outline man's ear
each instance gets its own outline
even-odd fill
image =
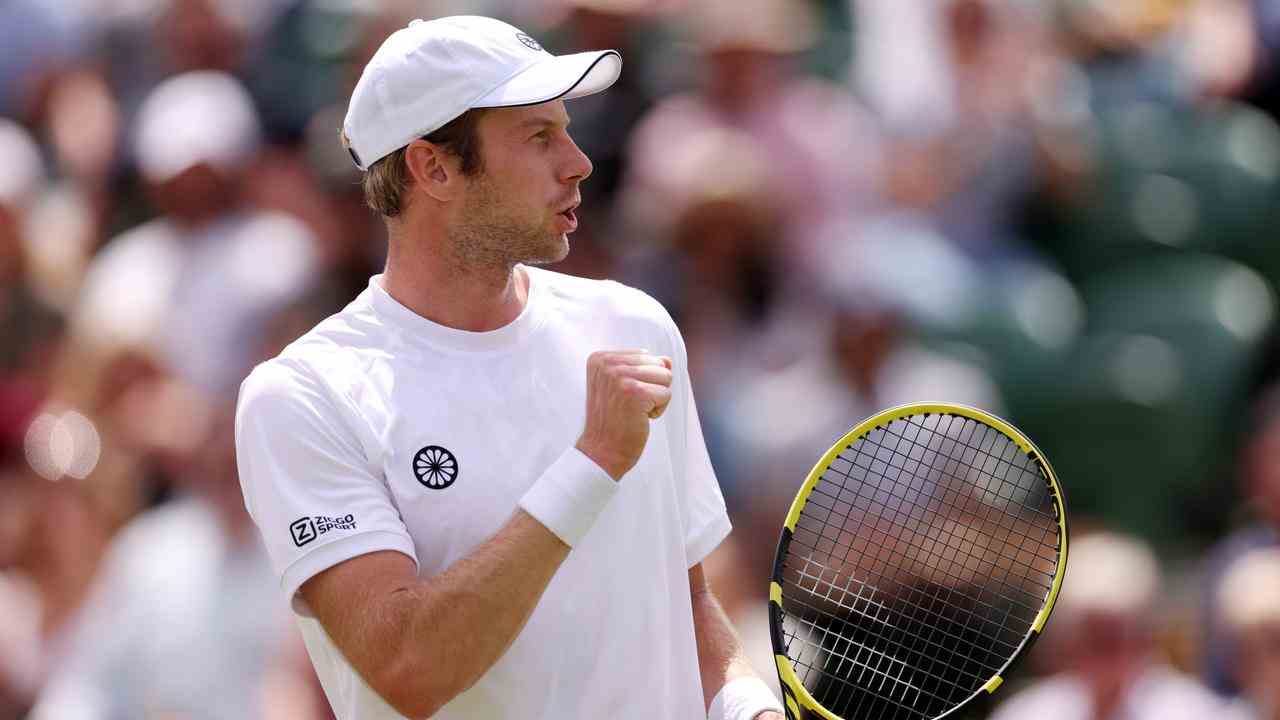
[[[446,202],[457,196],[462,180],[458,158],[446,152],[439,146],[424,140],[415,140],[406,147],[405,154],[406,168],[415,186],[428,195],[441,202]]]

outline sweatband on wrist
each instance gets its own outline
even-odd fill
[[[601,467],[575,447],[569,447],[539,478],[519,501],[519,506],[545,526],[570,547],[576,546],[588,533],[597,517],[617,491],[619,484]]]
[[[743,676],[732,680],[725,684],[712,700],[708,713],[708,720],[754,720],[760,713],[771,710],[780,713],[784,712],[782,706],[764,681],[756,677]]]

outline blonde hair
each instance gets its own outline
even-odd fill
[[[397,217],[403,209],[403,196],[412,179],[405,160],[407,145],[373,163],[364,174],[362,182],[366,203],[371,209],[386,217]],[[471,109],[459,116],[440,128],[427,135],[423,139],[441,147],[447,152],[459,157],[461,161],[461,171],[464,176],[475,176],[483,171],[478,125],[484,109]]]
[[[400,214],[403,194],[408,186],[410,178],[405,160],[406,147],[402,147],[374,163],[363,176],[362,185],[366,204],[373,210],[387,217],[394,217]]]

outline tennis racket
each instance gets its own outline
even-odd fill
[[[790,507],[778,547],[770,590],[770,624],[776,663],[788,720],[927,720],[952,716],[979,697],[995,692],[1013,663],[1024,655],[1043,629],[1057,598],[1066,566],[1068,539],[1063,491],[1047,460],[1024,434],[1005,421],[973,407],[947,404],[912,404],[886,410],[862,422],[837,441],[813,467]]]

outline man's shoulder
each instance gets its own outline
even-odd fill
[[[389,339],[387,330],[369,307],[366,296],[362,294],[341,310],[326,318],[289,344],[276,356],[257,365],[242,384],[242,397],[249,388],[260,393],[290,395],[302,388],[340,388],[346,382],[363,374],[372,358],[385,354]]]
[[[341,309],[326,317],[285,347],[278,357],[295,361],[322,363],[382,350],[395,341],[394,333],[374,310],[370,290],[366,288]]]
[[[561,301],[590,307],[595,316],[649,318],[664,325],[671,322],[670,315],[661,303],[644,291],[610,279],[593,279],[570,275],[541,268],[529,268],[535,275],[535,282],[544,283],[550,293]]]

